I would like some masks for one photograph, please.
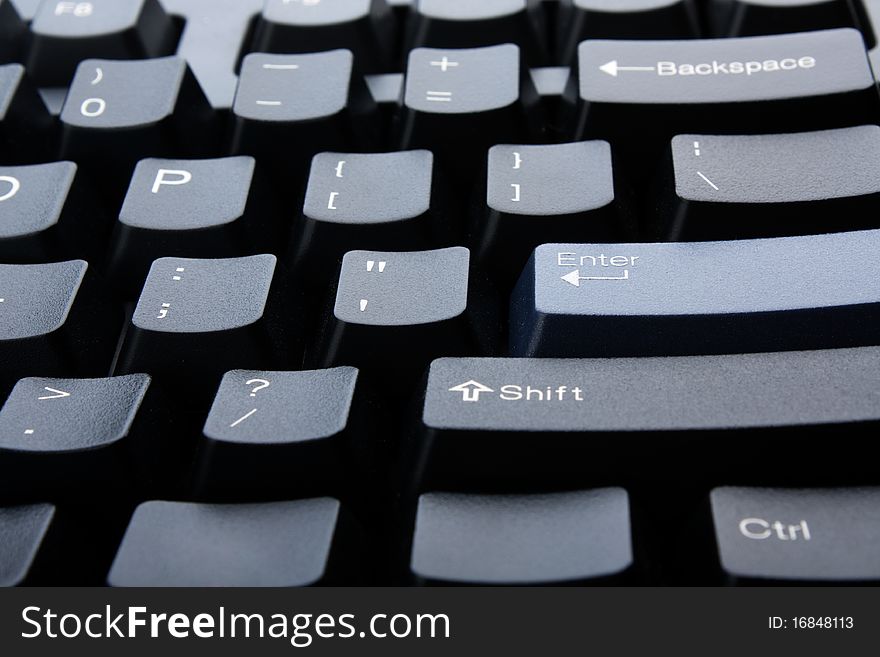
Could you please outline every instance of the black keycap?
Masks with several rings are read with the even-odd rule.
[[[179,387],[181,382],[192,383],[188,396],[200,401],[214,393],[221,374],[231,369],[263,367],[272,357],[277,364],[288,364],[287,350],[292,348],[293,339],[289,336],[282,340],[280,322],[295,322],[297,318],[283,314],[280,285],[272,285],[277,263],[273,254],[237,258],[212,259],[160,258],[153,263],[131,320],[120,366],[122,372],[146,372],[155,376],[164,386]]]
[[[234,118],[233,152],[253,155],[290,166],[297,166],[299,160],[323,150],[344,150],[348,147],[367,148],[375,145],[377,139],[376,106],[362,77],[354,73],[352,52],[348,50],[335,50],[314,54],[288,55],[251,54],[245,57],[233,108]]]
[[[715,33],[721,36],[744,36],[796,32],[839,27],[856,27],[857,23],[852,4],[849,0],[709,0],[708,10]]]
[[[199,491],[204,496],[239,500],[269,496],[278,499],[290,494],[337,493],[350,477],[343,469],[348,467],[354,429],[349,422],[358,374],[355,368],[343,367],[337,369],[297,372],[238,371],[229,372],[224,376],[203,429],[199,475]],[[357,432],[357,440],[362,441],[366,438],[362,426]]]
[[[628,494],[621,488],[607,488],[554,494],[512,495],[469,495],[449,493],[430,493],[419,498],[410,568],[419,583],[506,585],[587,583],[624,575],[633,565]]]
[[[23,67],[17,63],[0,66],[0,162],[12,164],[19,164],[39,161],[48,155],[53,141],[52,119],[36,89],[31,83]]]
[[[10,587],[25,584],[50,529],[56,509],[52,504],[35,504],[22,506],[0,507],[0,587]]]
[[[378,366],[387,372],[409,368],[420,370],[433,358],[443,354],[469,355],[478,350],[478,330],[468,309],[469,251],[463,246],[429,251],[392,253],[388,252],[352,251],[344,256],[333,309],[318,355],[322,368],[333,365]]]
[[[70,81],[80,61],[91,58],[116,59],[137,59],[158,57],[172,53],[176,36],[174,25],[158,0],[91,0],[87,2],[73,1],[42,2],[31,24],[32,40],[29,48],[27,65],[30,73],[41,86],[66,86]]]
[[[421,0],[413,5],[407,27],[407,50],[417,47],[448,48],[472,48],[510,43],[519,45],[526,61],[533,65],[544,64],[546,59],[546,44],[543,37],[545,24],[540,2],[536,0],[483,0],[479,3],[468,0]]]
[[[246,52],[252,32],[253,22],[264,6],[264,0],[212,0],[208,2],[193,2],[189,0],[161,0],[167,11],[186,20],[176,53],[189,64],[214,109],[229,109],[232,105],[238,80],[237,69],[241,53]]]
[[[873,251],[878,245],[880,231],[860,231],[825,235],[723,242],[664,244],[560,244],[539,246],[522,275],[511,301],[511,354],[517,356],[565,357],[627,355],[682,355],[859,346],[878,343],[873,327],[880,299],[880,289]]]
[[[836,483],[876,473],[870,427],[880,419],[880,347],[710,356],[646,358],[535,359],[444,358],[433,362],[428,378],[418,443],[410,453],[416,465],[405,474],[415,488],[521,490],[527,486],[573,486],[637,476],[713,483],[721,478],[764,483]],[[822,449],[829,440],[836,442],[837,450]],[[760,453],[760,466],[756,466],[754,454]],[[581,333],[582,339],[590,340],[593,334]]]
[[[679,135],[671,143],[673,176],[666,183],[666,223],[655,226],[654,236],[661,239],[690,240],[777,236],[850,230],[880,226],[875,214],[880,206],[880,129],[874,125],[826,131],[779,135],[733,136]]]
[[[208,142],[213,132],[213,113],[184,59],[176,57],[132,61],[88,60],[81,63],[74,78],[60,116],[63,132],[62,153],[89,169],[95,178],[106,186],[108,178],[125,188],[135,163],[146,156],[161,156],[180,157],[204,155],[218,148]]]
[[[579,46],[579,75],[572,77],[567,95],[578,99],[575,134],[628,140],[638,146],[640,139],[669,138],[680,133],[720,133],[781,132],[853,126],[872,122],[876,112],[877,94],[860,33],[851,28],[775,36],[728,39],[673,41],[586,41]]]
[[[323,287],[329,283],[329,275],[335,275],[343,255],[354,248],[401,250],[429,247],[447,242],[454,231],[453,218],[441,210],[444,191],[435,176],[433,155],[428,151],[415,151],[369,154],[341,153],[320,153],[313,158],[300,224],[294,230],[294,262],[308,268],[311,283]]]
[[[39,498],[49,491],[63,493],[67,499],[85,491],[107,491],[109,485],[130,487],[133,475],[149,476],[148,462],[167,471],[168,461],[160,461],[163,440],[161,433],[152,431],[138,418],[150,381],[148,375],[96,379],[62,379],[28,378],[18,382],[0,412],[0,487],[6,496]]]
[[[138,163],[119,215],[115,231],[111,263],[114,281],[121,286],[127,296],[136,296],[153,261],[162,256],[228,257],[261,253],[274,246],[279,233],[271,223],[265,191],[255,184],[254,161],[250,156],[201,160],[177,160],[147,159]]]
[[[876,549],[880,534],[880,488],[798,489],[746,488],[726,487],[712,490],[711,505],[721,570],[735,582],[764,584],[774,580],[781,582],[851,582],[880,580],[880,557]]]
[[[83,261],[68,261],[50,264],[24,265],[0,265],[0,359],[3,363],[0,379],[0,388],[5,389],[23,376],[63,376],[67,375],[104,376],[109,370],[121,321],[114,308],[101,297],[94,281],[87,272],[88,264]]]
[[[99,213],[86,202],[86,193],[75,181],[77,166],[71,162],[56,162],[46,164],[16,167],[0,167],[0,259],[8,263],[44,262],[76,257],[88,257],[103,248],[104,227]]]
[[[489,149],[486,203],[482,220],[476,228],[474,240],[478,245],[478,258],[509,287],[514,283],[533,250],[542,243],[565,241],[564,236],[580,235],[589,240],[615,240],[625,234],[623,220],[617,210],[610,144],[601,141],[553,145],[498,145]]]
[[[587,39],[661,39],[666,38],[675,39],[692,38],[698,35],[696,3],[691,0],[562,0],[558,19],[558,36],[561,53],[561,61],[573,63],[577,56],[577,47],[580,42]]]
[[[281,53],[304,53],[346,48],[353,52],[356,65],[361,71],[374,72],[388,70],[391,63],[394,22],[391,9],[386,0],[350,0],[346,2],[291,2],[287,0],[267,0],[257,27],[254,50],[258,52]]]
[[[329,497],[261,504],[215,505],[159,501],[151,501],[140,505],[135,512],[108,576],[109,585],[126,587],[139,586],[270,586],[275,587],[304,586],[332,582],[346,567],[346,525],[348,521],[338,501]]]
[[[22,41],[26,28],[13,3],[8,0],[0,0],[0,63],[17,61],[20,55]]]
[[[529,118],[533,118],[537,95],[527,69],[520,66],[519,47],[510,44],[482,48],[451,50],[419,48],[410,52],[406,75],[399,139],[403,148],[427,147],[445,163],[444,168],[466,179],[482,170],[487,149],[498,143],[516,143],[530,138]]]

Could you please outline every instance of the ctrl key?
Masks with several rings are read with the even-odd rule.
[[[781,489],[724,487],[711,492],[711,504],[720,568],[729,579],[737,583],[764,583],[768,581],[851,582],[880,580],[880,488],[800,489]]]

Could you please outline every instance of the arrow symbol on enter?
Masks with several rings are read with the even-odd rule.
[[[613,60],[603,65],[599,66],[599,69],[603,72],[613,77],[617,77],[619,72],[623,71],[646,72],[654,72],[657,68],[652,66],[648,67],[636,66],[620,66],[617,60]]]
[[[576,287],[580,287],[581,281],[620,281],[629,280],[629,270],[624,270],[623,276],[613,277],[581,276],[579,270],[575,270],[561,277],[562,280]]]
[[[38,400],[48,400],[69,397],[71,393],[49,387],[44,387],[44,390],[55,394],[50,395],[38,397]]]

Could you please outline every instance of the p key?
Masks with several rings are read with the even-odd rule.
[[[877,110],[878,97],[861,34],[852,28],[762,37],[673,41],[585,41],[579,45],[578,76],[572,76],[569,98],[577,97],[578,111],[576,134],[609,138],[609,134],[632,140],[632,133],[666,140],[681,132],[703,132],[707,134],[806,130],[842,127],[872,123]]]
[[[203,155],[210,148],[216,148],[210,142],[213,132],[213,112],[185,61],[177,56],[157,59],[136,61],[88,60],[80,64],[60,115],[63,133],[62,149],[66,157],[73,159],[106,182],[106,177],[127,179],[135,161],[149,155],[173,157]]]
[[[729,239],[842,231],[880,226],[875,214],[880,207],[880,127],[872,125],[806,133],[750,136],[678,135],[672,141],[672,162],[674,171],[665,188],[666,225],[654,235],[660,239],[683,240]]]
[[[176,35],[174,25],[169,15],[165,13],[159,0],[42,1],[31,25],[32,41],[28,55],[28,69],[41,86],[67,86],[79,61],[90,58],[125,59],[142,59],[172,54]]]
[[[880,245],[880,229],[821,235],[755,240],[666,244],[555,244],[539,246],[526,267],[511,300],[511,353],[517,356],[563,357],[629,355],[677,355],[750,352],[859,346],[880,343],[876,328],[880,306],[880,262],[872,255]]]
[[[138,163],[119,215],[110,262],[111,277],[127,295],[139,292],[150,266],[155,259],[163,256],[230,257],[264,252],[273,242],[273,231],[265,211],[261,212],[261,193],[255,184],[255,163],[253,158],[243,156],[215,159],[183,160],[146,159]]]

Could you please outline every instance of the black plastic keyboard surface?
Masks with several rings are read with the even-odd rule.
[[[880,417],[880,94],[875,76],[880,8],[878,0],[87,0],[0,0],[0,585],[192,586],[877,583],[880,462],[875,436]]]

